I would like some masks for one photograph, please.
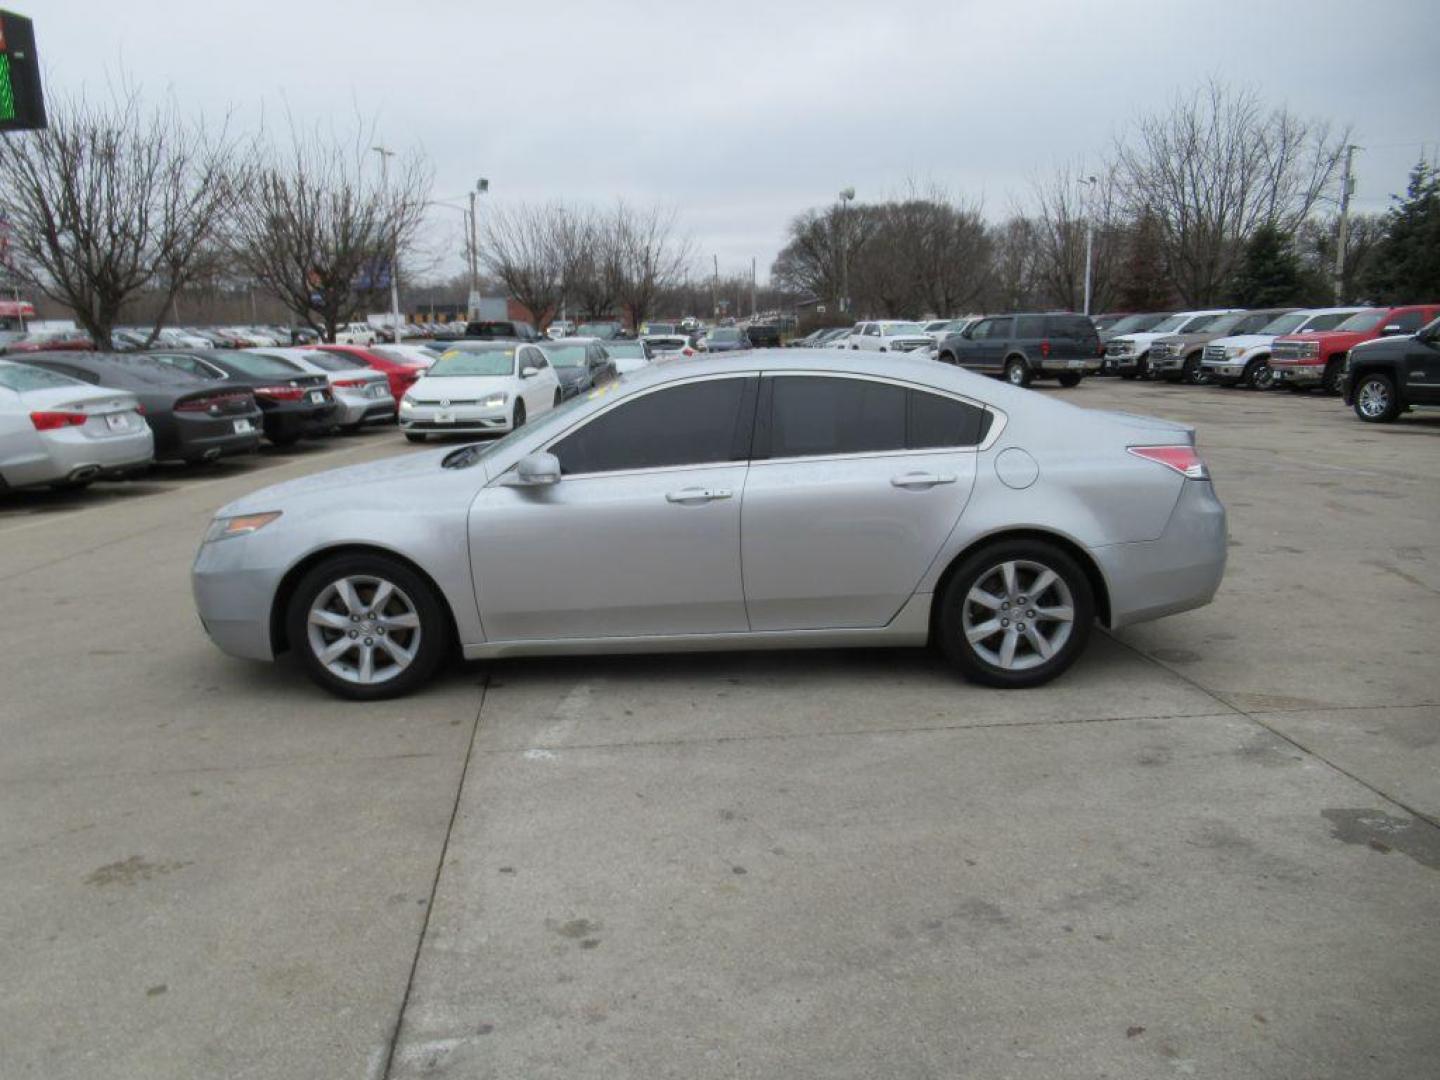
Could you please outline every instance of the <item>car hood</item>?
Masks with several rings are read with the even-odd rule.
[[[1352,331],[1347,332],[1325,331],[1314,331],[1279,336],[1275,340],[1276,344],[1283,341],[1308,342],[1317,341],[1327,346],[1343,345],[1348,347],[1366,341],[1372,340],[1379,336],[1375,331],[1360,332]]]
[[[1208,343],[1213,346],[1234,347],[1240,347],[1247,350],[1260,346],[1269,345],[1275,339],[1274,335],[1252,334],[1246,334],[1214,339]]]
[[[514,377],[501,375],[497,376],[462,376],[431,378],[423,376],[410,387],[408,393],[414,402],[425,403],[446,400],[464,400],[481,397],[496,393],[514,393]]]
[[[384,498],[386,488],[392,485],[403,490],[421,479],[435,478],[451,470],[442,470],[440,462],[458,446],[449,446],[432,451],[404,454],[383,460],[325,471],[262,488],[220,508],[215,515],[221,517],[290,509],[297,504],[309,502],[317,495],[326,495],[361,486],[365,487],[365,500],[371,503]],[[470,487],[471,496],[483,481],[483,474],[472,472],[476,482]]]

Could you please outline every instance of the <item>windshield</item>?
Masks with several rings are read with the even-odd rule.
[[[1216,317],[1203,325],[1206,333],[1223,334],[1232,332],[1244,322],[1253,317],[1249,313],[1241,312]],[[1198,332],[1201,328],[1201,324],[1193,323],[1187,328],[1187,332]]]
[[[237,352],[225,358],[226,362],[245,374],[253,376],[290,378],[306,374],[303,369],[287,360],[265,354]]]
[[[443,354],[426,372],[426,378],[447,377],[492,377],[514,375],[515,350],[510,348],[485,350],[450,350]]]
[[[1220,313],[1198,316],[1187,319],[1182,319],[1183,324],[1182,333],[1197,333],[1205,330],[1222,317]]]
[[[639,342],[612,342],[606,344],[605,349],[608,355],[613,358],[628,359],[648,359],[646,344]],[[660,348],[671,347],[678,348],[680,345],[670,345],[663,339],[648,342],[650,346]],[[682,341],[685,339],[669,339],[673,341]]]
[[[1311,317],[1307,312],[1299,311],[1284,314],[1276,317],[1252,332],[1256,334],[1269,335],[1277,335],[1289,333],[1295,330]]]
[[[372,347],[371,351],[385,359],[399,364],[416,365],[427,367],[431,366],[436,358],[435,354],[422,347],[417,348],[401,349],[390,347]]]
[[[553,366],[557,368],[580,368],[586,366],[587,360],[587,347],[582,345],[546,346],[543,350]]]
[[[1383,309],[1373,309],[1354,314],[1338,325],[1335,330],[1342,332],[1367,332],[1377,327],[1389,312]]]
[[[888,336],[915,334],[923,334],[923,328],[920,323],[910,322],[897,322],[893,323],[884,323],[880,324],[881,333]]]
[[[662,323],[654,323],[649,325],[646,333],[654,335],[667,335],[675,333],[675,328],[674,324]]]
[[[738,330],[734,329],[718,329],[711,332],[708,336],[709,340],[715,342],[738,342],[740,339],[740,334]]]
[[[87,385],[74,379],[39,368],[21,364],[0,364],[0,386],[16,392],[63,387],[73,387]]]

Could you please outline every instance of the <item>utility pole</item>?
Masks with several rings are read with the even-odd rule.
[[[712,294],[712,310],[714,321],[718,326],[719,320],[718,279],[718,254],[714,254],[713,257]]]
[[[752,255],[751,305],[751,312],[752,320],[756,318],[758,314],[756,294],[756,257]]]
[[[839,193],[841,204],[840,222],[841,226],[841,276],[842,274],[840,305],[842,313],[849,311],[849,262],[850,256],[848,230],[848,203],[854,199],[856,190],[852,187],[847,187]]]
[[[1344,269],[1348,243],[1348,219],[1350,199],[1354,192],[1353,165],[1354,152],[1360,148],[1353,144],[1346,146],[1346,152],[1342,183],[1339,216],[1336,258],[1334,272],[1334,296],[1336,304],[1342,304],[1345,299]]]
[[[393,340],[398,343],[401,339],[399,330],[400,322],[398,295],[398,244],[392,235],[390,250],[389,278],[390,284],[390,315]],[[389,188],[388,183],[388,159],[394,156],[394,152],[380,146],[371,148],[381,157],[382,167],[382,188],[388,203]],[[386,219],[388,220],[390,207],[386,206]]]
[[[467,318],[472,320],[479,318],[478,237],[478,228],[476,202],[477,194],[485,194],[489,190],[489,179],[481,176],[469,196],[470,218],[471,280],[470,295],[467,307]]]
[[[1093,218],[1090,212],[1090,195],[1098,179],[1093,175],[1086,178],[1081,178],[1080,183],[1086,186],[1086,194],[1082,207],[1086,222],[1086,243],[1085,254],[1083,314],[1088,317],[1091,313],[1092,291]]]

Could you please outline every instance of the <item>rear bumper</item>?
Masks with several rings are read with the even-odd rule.
[[[1035,371],[1043,375],[1076,374],[1091,375],[1100,373],[1103,362],[1100,357],[1093,358],[1047,358],[1034,362]]]
[[[173,456],[188,461],[252,452],[258,449],[263,432],[263,415],[257,410],[251,414],[217,417],[207,416],[181,419],[178,413],[174,431]],[[237,432],[235,427],[237,421],[248,421],[252,430]]]
[[[278,407],[265,410],[263,421],[264,433],[267,437],[284,439],[323,434],[334,425],[335,404],[327,404],[322,406]]]
[[[1112,630],[1205,605],[1213,598],[1223,578],[1227,553],[1226,513],[1209,481],[1187,480],[1164,532],[1154,541],[1108,545],[1091,550],[1109,584]]]
[[[14,488],[58,482],[88,474],[88,478],[115,476],[146,466],[154,460],[153,436],[147,425],[122,436],[94,438],[75,428],[42,433],[29,450],[0,463],[0,473],[7,486]]]

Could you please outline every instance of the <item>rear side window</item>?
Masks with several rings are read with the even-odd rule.
[[[1408,334],[1417,331],[1424,322],[1424,313],[1419,310],[1413,310],[1393,316],[1385,321],[1386,326],[1395,325],[1399,327],[1401,332]]]
[[[770,395],[768,452],[763,444],[759,453],[772,459],[974,446],[982,440],[989,426],[990,415],[981,408],[943,396],[870,380],[805,376],[781,376],[768,380]]]
[[[1043,338],[1045,334],[1045,320],[1043,316],[1021,316],[1016,319],[1015,338],[1025,340],[1033,340]]]
[[[1072,340],[1094,340],[1098,335],[1090,320],[1080,317],[1062,317],[1048,317],[1048,336],[1055,339]]]
[[[551,449],[560,461],[563,473],[572,474],[710,464],[747,458],[750,424],[741,403],[748,398],[753,416],[753,396],[746,393],[747,384],[753,387],[754,378],[738,377],[702,381],[660,390],[608,411],[556,443]]]

